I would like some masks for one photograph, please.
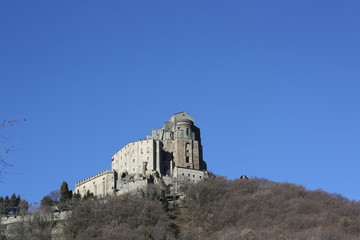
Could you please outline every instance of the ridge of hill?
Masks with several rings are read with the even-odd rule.
[[[360,202],[349,200],[338,194],[330,194],[320,190],[310,191],[299,185],[287,183],[280,183],[258,178],[248,180],[244,179],[228,180],[219,176],[196,184],[186,185],[183,190],[183,197],[174,201],[167,199],[164,193],[160,188],[153,186],[137,195],[128,194],[102,199],[74,200],[68,202],[68,209],[73,213],[61,222],[63,230],[61,239],[89,240],[93,239],[102,240],[114,239],[149,240],[159,239],[164,240],[176,239],[197,240],[226,240],[241,239],[252,240],[288,239],[299,240],[351,240],[360,239]],[[51,228],[55,224],[24,224],[17,226],[16,233],[24,234],[14,239],[47,239],[42,233],[51,233]]]

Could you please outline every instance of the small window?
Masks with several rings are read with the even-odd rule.
[[[135,159],[133,159],[133,164],[135,161]]]
[[[201,176],[198,177],[201,179]]]
[[[189,135],[189,128],[186,128],[186,135]]]
[[[195,175],[192,176],[195,178]]]
[[[143,149],[141,147],[141,154],[143,154]]]

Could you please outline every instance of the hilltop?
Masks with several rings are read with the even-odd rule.
[[[72,212],[71,216],[61,222],[64,239],[98,240],[117,239],[149,240],[151,239],[222,240],[245,239],[262,240],[272,239],[317,240],[325,239],[329,240],[360,239],[360,203],[356,201],[351,201],[337,194],[330,194],[320,190],[310,191],[301,186],[288,183],[280,183],[256,178],[248,180],[244,179],[228,180],[224,178],[211,178],[205,181],[184,186],[183,191],[184,196],[174,202],[172,198],[166,198],[163,191],[155,185],[137,195],[129,194],[104,198],[81,200],[72,200],[68,202],[68,210]],[[48,239],[51,230],[56,224],[38,220],[38,223],[20,224],[15,231],[18,238],[11,239]]]

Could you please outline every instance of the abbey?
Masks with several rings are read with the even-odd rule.
[[[105,170],[93,176],[76,183],[74,192],[79,194],[84,195],[90,192],[97,196],[101,196],[125,193],[135,191],[144,187],[148,184],[158,184],[176,191],[182,184],[190,182],[198,182],[208,177],[207,167],[203,159],[202,148],[200,134],[200,129],[194,125],[194,118],[184,112],[173,114],[173,116],[160,129],[152,130],[152,133],[144,140],[129,143],[112,156],[111,161],[111,170]]]

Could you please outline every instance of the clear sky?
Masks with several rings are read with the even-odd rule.
[[[14,165],[1,179],[0,195],[16,193],[33,202],[37,202],[52,190],[59,188],[62,181],[67,181],[72,189],[76,182],[110,167],[110,157],[129,142],[145,137],[154,129],[161,127],[174,113],[184,111],[193,116],[202,133],[204,157],[210,171],[232,179],[244,175],[300,184],[309,189],[320,189],[341,194],[349,199],[360,200],[360,1],[264,1],[109,1],[18,1],[2,0],[0,6],[0,120],[25,117],[27,121],[5,131],[17,144],[15,151],[7,155],[7,160]]]

